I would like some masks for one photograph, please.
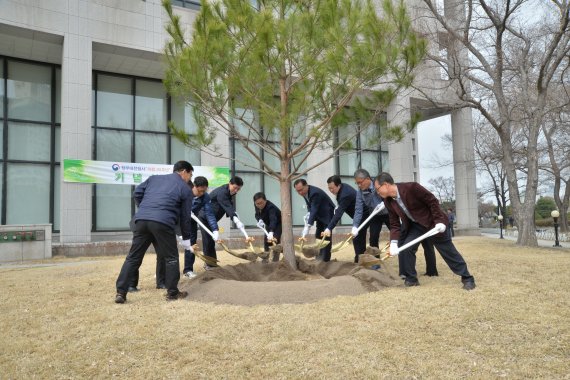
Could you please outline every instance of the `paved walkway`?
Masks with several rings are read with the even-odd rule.
[[[499,238],[500,234],[499,229],[485,228],[481,228],[481,234],[482,236]],[[538,245],[541,247],[554,247],[554,241],[546,240],[542,240],[538,239]],[[562,249],[570,249],[570,243],[564,242],[559,242]],[[504,239],[514,241],[518,240],[513,236],[506,236],[504,233]]]

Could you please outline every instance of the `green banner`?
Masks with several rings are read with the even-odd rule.
[[[151,176],[169,174],[173,172],[173,165],[147,164],[116,162],[70,159],[64,159],[63,172],[65,182],[128,185],[137,185],[141,183]],[[230,178],[228,167],[201,166],[194,166],[193,178],[199,176],[203,176],[207,178],[211,189],[228,183]]]

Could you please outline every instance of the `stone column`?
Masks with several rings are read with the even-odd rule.
[[[402,141],[397,143],[390,143],[389,148],[389,165],[387,169],[390,173],[396,182],[409,182],[419,180],[417,173],[418,169],[414,165],[414,155],[417,155],[412,146],[412,138],[417,138],[416,132],[405,135]],[[409,97],[399,97],[387,108],[387,119],[390,126],[398,125],[402,125],[410,118],[410,102]],[[416,158],[416,166],[417,164],[417,156]]]
[[[456,206],[457,233],[461,235],[479,235],[478,212],[476,181],[476,174],[474,160],[472,121],[472,113],[470,108],[464,108],[451,113],[454,170],[455,184]]]
[[[91,159],[92,146],[91,140],[92,48],[92,42],[90,37],[81,35],[80,28],[81,19],[78,13],[78,0],[69,0],[69,8],[68,29],[64,35],[62,65],[61,92],[61,156],[62,168],[60,204],[61,221],[60,238],[61,243],[86,242],[91,242],[92,218],[92,185],[69,183],[63,182],[63,162],[64,158]]]

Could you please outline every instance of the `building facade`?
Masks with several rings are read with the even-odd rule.
[[[252,194],[262,190],[279,206],[278,183],[257,170],[239,164],[241,151],[228,136],[219,134],[214,142],[224,155],[216,157],[184,146],[168,133],[167,122],[172,120],[192,135],[196,129],[191,110],[168,96],[161,82],[164,71],[162,50],[168,37],[164,28],[167,18],[159,0],[26,0],[3,0],[0,4],[0,225],[53,223],[54,238],[62,244],[129,238],[128,223],[135,210],[131,197],[132,186],[92,185],[62,182],[62,159],[77,159],[164,164],[186,159],[194,165],[230,167],[231,174],[242,176],[245,184],[236,201],[238,212],[246,225],[255,226]],[[373,176],[383,170],[390,171],[398,181],[419,181],[416,134],[411,133],[401,142],[368,144],[366,135],[359,136],[353,152],[344,152],[307,175],[308,182],[325,189],[327,176],[338,174],[351,184],[353,171],[359,167],[367,168]],[[192,23],[199,9],[199,1],[173,1],[175,11],[187,25]],[[393,121],[406,117],[400,110],[413,108],[414,98],[404,94],[386,110],[386,118]],[[458,202],[458,215],[466,215],[465,227],[477,226],[476,207],[468,198],[464,207]],[[302,198],[293,193],[293,220],[300,226],[305,212]],[[470,119],[456,115],[457,125],[470,124]],[[222,224],[228,232],[230,228],[227,220]],[[474,190],[474,171],[473,183],[464,188]],[[426,112],[427,117],[440,115]],[[311,160],[320,160],[317,153]],[[474,223],[471,215],[475,211]]]

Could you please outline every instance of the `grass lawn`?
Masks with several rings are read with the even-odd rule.
[[[185,300],[165,302],[162,290],[155,290],[154,269],[155,255],[148,255],[141,268],[140,292],[129,296],[127,304],[114,304],[115,282],[124,257],[45,260],[43,264],[55,265],[23,267],[0,266],[0,379],[59,378],[136,378],[329,379],[403,378],[450,379],[529,378],[570,379],[570,249],[520,248],[511,241],[479,237],[459,237],[454,240],[477,281],[476,291],[462,291],[460,281],[438,256],[439,278],[420,277],[421,286],[412,288],[397,287],[353,297],[336,297],[309,304],[244,306],[214,305]],[[339,260],[352,261],[352,251],[351,247],[332,256]],[[237,259],[221,253],[222,265],[237,263]],[[418,273],[424,273],[423,254],[418,254]],[[390,270],[397,271],[397,260],[389,260]]]

